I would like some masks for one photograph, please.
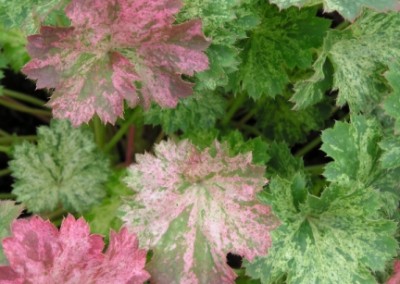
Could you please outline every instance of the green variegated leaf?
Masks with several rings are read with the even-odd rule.
[[[333,0],[270,0],[270,2],[276,4],[281,8],[287,8],[291,6],[308,6],[315,5],[320,3],[324,3],[324,10],[328,12],[337,11],[346,19],[350,20],[354,20],[361,12],[363,8],[372,8],[381,12],[391,10],[398,10],[400,7],[398,0]]]
[[[352,112],[371,112],[382,99],[384,94],[387,90],[385,79],[382,74],[389,65],[400,57],[400,44],[398,40],[400,36],[400,13],[391,12],[386,14],[378,14],[371,11],[365,11],[363,15],[353,24],[341,31],[333,30],[327,34],[324,44],[324,48],[315,64],[316,72],[310,79],[298,82],[295,87],[297,92],[293,98],[298,108],[312,104],[321,96],[321,91],[325,90],[325,83],[328,79],[324,71],[325,61],[329,60],[334,69],[333,82],[333,89],[340,91],[336,102],[340,106],[348,103]]]
[[[238,91],[246,90],[251,98],[258,99],[263,96],[273,97],[283,92],[285,87],[290,81],[289,76],[291,71],[297,68],[306,69],[312,66],[314,49],[319,48],[322,44],[324,36],[330,24],[328,20],[316,17],[317,10],[313,8],[299,10],[295,8],[280,12],[275,6],[267,5],[261,0],[259,5],[254,7],[255,11],[260,14],[262,21],[260,25],[249,34],[249,39],[243,42],[243,62],[238,72],[232,79]]]
[[[20,205],[16,205],[14,201],[1,201],[0,199],[0,265],[6,263],[6,259],[3,253],[2,243],[2,239],[6,237],[10,234],[10,230],[12,221],[18,217],[22,211],[24,206]]]
[[[38,31],[41,24],[52,25],[56,24],[58,25],[62,24],[67,25],[68,21],[63,11],[64,8],[71,0],[20,0],[16,1],[0,0],[0,25],[10,28],[18,28],[22,30],[27,34],[32,34]]]
[[[371,188],[367,188],[357,182],[346,185],[332,184],[318,197],[308,194],[306,188],[307,184],[301,173],[297,173],[289,179],[274,178],[269,186],[269,191],[260,197],[271,206],[283,224],[272,233],[273,239],[273,245],[267,257],[260,257],[251,263],[246,263],[246,270],[248,275],[254,278],[260,278],[262,283],[295,283],[320,284],[355,283],[370,284],[377,283],[370,271],[382,271],[385,267],[385,263],[390,260],[396,253],[397,245],[394,235],[397,226],[394,222],[382,219],[378,214],[381,206],[379,194]]]
[[[378,144],[382,141],[382,130],[377,120],[355,115],[351,117],[351,123],[336,122],[334,128],[323,131],[322,136],[323,146],[320,148],[335,160],[329,163],[325,168],[324,175],[328,181],[343,183],[347,183],[348,180],[360,182],[367,187],[373,187],[379,192],[382,199],[393,200],[385,209],[391,215],[396,210],[400,196],[400,186],[398,182],[398,178],[400,171],[396,164],[389,164],[398,158],[391,155],[396,153],[396,147],[392,144],[398,142],[395,140],[386,140],[380,144],[383,149],[391,148],[384,154]]]
[[[395,130],[398,134],[400,131],[400,62],[396,61],[389,66],[389,71],[384,74],[389,83],[392,88],[392,94],[385,100],[384,105],[384,109],[388,115],[394,118],[396,122],[395,125]]]
[[[396,168],[400,167],[400,137],[396,136],[391,136],[393,137],[388,137],[383,140],[379,145],[384,151],[384,152],[381,158],[382,165],[385,169],[389,169]]]

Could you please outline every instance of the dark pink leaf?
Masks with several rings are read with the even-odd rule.
[[[277,225],[276,219],[271,215],[269,207],[257,202],[256,193],[261,191],[267,181],[264,177],[265,167],[253,165],[251,153],[230,157],[225,146],[216,142],[212,150],[208,149],[200,151],[187,140],[176,144],[170,141],[158,144],[155,149],[156,157],[150,154],[136,155],[137,164],[130,166],[130,175],[127,179],[128,185],[137,193],[132,201],[123,206],[123,219],[129,227],[138,234],[142,246],[153,250],[154,254],[148,266],[153,283],[234,283],[235,273],[226,263],[226,256],[229,252],[240,255],[250,260],[259,255],[265,255],[271,243],[269,232]]]
[[[0,267],[0,283],[112,283],[142,283],[148,279],[149,275],[144,269],[146,257],[146,252],[138,249],[138,243],[135,235],[127,233],[125,228],[119,234],[111,232],[110,244],[107,252],[103,254],[104,243],[101,236],[90,234],[88,224],[82,219],[75,220],[71,214],[63,222],[59,232],[53,224],[38,217],[33,217],[29,219],[20,219],[13,222],[12,229],[12,236],[3,240],[4,251],[11,265]]]
[[[138,105],[149,107],[152,100],[164,107],[175,107],[179,98],[189,96],[192,92],[192,85],[181,79],[181,74],[191,75],[208,68],[208,58],[203,52],[209,45],[202,32],[201,22],[197,20],[186,22],[180,25],[173,25],[175,14],[179,12],[182,4],[180,0],[154,0],[150,1],[140,0],[72,0],[65,10],[72,23],[72,28],[41,27],[40,34],[28,37],[28,50],[32,59],[22,70],[29,78],[37,80],[37,88],[54,88],[55,90],[48,104],[53,107],[55,118],[69,118],[75,126],[88,121],[96,114],[105,122],[114,123],[117,118],[123,115],[124,99],[132,107]]]

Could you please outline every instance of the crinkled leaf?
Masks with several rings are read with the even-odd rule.
[[[214,148],[200,151],[186,140],[176,144],[171,141],[162,142],[155,147],[156,157],[149,154],[137,155],[137,164],[132,165],[129,170],[130,174],[126,180],[129,186],[137,193],[132,201],[128,202],[122,209],[123,219],[130,228],[138,234],[142,246],[153,250],[154,254],[148,265],[153,281],[159,283],[233,283],[236,276],[234,272],[226,263],[226,256],[228,252],[240,255],[248,259],[265,254],[270,244],[269,231],[276,226],[276,222],[270,211],[268,206],[262,205],[256,200],[256,193],[260,191],[267,180],[263,177],[265,168],[251,164],[252,154],[241,154],[231,158],[224,146],[216,142]]]
[[[16,72],[19,72],[23,65],[27,62],[29,58],[25,47],[26,43],[26,39],[22,33],[18,30],[14,29],[7,29],[0,26],[0,68],[4,68],[8,66]]]
[[[196,89],[200,91],[210,89],[214,89],[218,86],[225,86],[228,82],[228,74],[236,71],[240,60],[239,55],[239,50],[236,45],[237,41],[246,37],[246,31],[255,27],[259,22],[257,14],[248,9],[245,4],[250,1],[232,0],[184,0],[184,5],[178,16],[178,22],[194,19],[202,18],[203,30],[206,36],[212,39],[212,44],[206,52],[210,61],[209,69],[196,75]]]
[[[247,274],[254,278],[260,278],[262,283],[318,283],[330,284],[343,283],[377,283],[370,271],[380,271],[384,269],[385,263],[396,254],[397,245],[394,235],[396,228],[396,223],[381,218],[378,212],[383,205],[377,192],[371,188],[367,188],[363,185],[355,183],[347,185],[332,184],[326,188],[320,198],[307,193],[307,184],[300,172],[288,179],[284,179],[277,177],[272,180],[269,187],[269,194],[265,194],[261,197],[269,204],[280,219],[282,224],[279,228],[272,232],[273,244],[267,257],[256,258],[254,262],[245,264]]]
[[[325,34],[330,25],[330,21],[316,17],[316,8],[310,8],[299,10],[295,8],[280,12],[277,8],[271,5],[266,5],[264,1],[260,1],[260,5],[256,7],[262,18],[262,23],[249,34],[249,39],[244,42],[243,61],[238,73],[233,77],[238,90],[246,90],[251,98],[258,99],[263,96],[273,97],[284,92],[285,87],[290,81],[289,76],[290,72],[296,68],[305,69],[311,67],[313,60],[313,56],[314,50],[322,45]]]
[[[3,238],[7,237],[10,233],[11,224],[13,220],[17,218],[23,210],[23,206],[19,205],[16,205],[14,201],[1,201],[0,199],[0,264],[4,264],[6,261],[6,259],[3,253],[2,242]]]
[[[221,118],[225,112],[225,100],[218,92],[205,92],[201,94],[196,94],[184,100],[180,101],[175,109],[163,109],[156,105],[153,105],[145,114],[145,121],[147,124],[160,125],[165,133],[170,134],[179,130],[183,132],[192,131],[206,130],[214,127],[217,119]]]
[[[68,22],[63,11],[64,8],[71,0],[20,0],[16,1],[0,0],[0,25],[3,25],[8,28],[18,28],[23,30],[27,34],[32,34],[38,31],[41,24],[45,24],[49,25],[60,24],[60,22],[67,24]]]
[[[192,92],[192,84],[183,80],[181,74],[192,76],[196,72],[208,69],[208,58],[203,52],[210,43],[204,38],[200,20],[187,21],[179,25],[173,25],[174,15],[178,13],[182,4],[180,0],[159,0],[149,1],[124,0],[108,1],[96,0],[84,1],[72,0],[65,10],[72,23],[72,27],[68,28],[42,27],[40,33],[29,37],[28,51],[33,59],[22,70],[29,78],[37,80],[37,88],[56,88],[48,104],[53,107],[54,116],[60,118],[69,118],[75,126],[91,119],[96,114],[105,122],[114,122],[123,115],[124,100],[132,107],[138,105],[148,107],[153,100],[163,107],[175,107],[179,98],[189,96]]]
[[[384,104],[384,108],[387,114],[392,117],[396,120],[395,126],[395,130],[397,133],[400,132],[400,63],[397,61],[389,65],[389,71],[384,74],[389,83],[392,88],[392,94],[385,100]]]
[[[38,128],[38,141],[37,145],[26,142],[16,146],[13,153],[14,158],[10,163],[12,174],[16,181],[13,185],[13,193],[17,195],[17,200],[23,202],[31,212],[38,212],[55,209],[61,203],[65,209],[81,212],[87,210],[102,199],[105,195],[104,184],[107,180],[110,172],[108,159],[98,150],[93,140],[93,136],[90,130],[86,128],[73,128],[68,120],[56,120],[51,122],[50,127],[43,126]]]
[[[100,235],[91,235],[88,224],[82,219],[75,220],[70,214],[63,222],[59,231],[53,224],[38,217],[34,217],[28,220],[22,219],[15,221],[12,226],[12,236],[3,240],[4,251],[11,265],[0,267],[0,282],[5,283],[64,283],[68,284],[79,283],[142,283],[149,279],[150,275],[144,270],[146,259],[146,252],[138,248],[138,242],[136,236],[123,229],[118,233],[110,232],[110,244],[106,252],[102,254],[104,243]]]
[[[361,12],[363,8],[372,8],[376,10],[381,12],[391,10],[399,10],[400,6],[398,0],[350,0],[352,1],[344,0],[268,0],[272,3],[277,4],[281,8],[287,8],[291,6],[306,6],[315,5],[320,3],[324,3],[324,10],[328,12],[337,11],[346,19],[350,20],[354,20]]]
[[[322,136],[323,146],[320,148],[335,160],[331,162],[325,167],[324,176],[330,181],[342,182],[347,183],[348,180],[361,182],[367,187],[371,186],[380,191],[380,195],[383,200],[390,201],[386,209],[392,213],[396,210],[400,196],[399,192],[400,188],[398,181],[400,169],[389,166],[387,160],[389,152],[383,153],[379,146],[385,149],[385,142],[379,144],[382,140],[382,130],[376,119],[368,119],[363,116],[356,115],[351,117],[351,123],[336,122],[334,128],[323,131]],[[392,148],[394,155],[397,148]],[[391,161],[397,158],[392,156]],[[384,163],[379,163],[381,159]]]
[[[395,13],[379,14],[369,11],[365,11],[363,15],[353,24],[343,31],[334,30],[328,33],[325,39],[323,50],[314,66],[316,69],[316,74],[308,80],[302,81],[296,84],[296,88],[297,92],[293,98],[298,107],[311,104],[315,101],[315,97],[319,97],[327,73],[323,69],[325,65],[325,61],[329,58],[334,70],[333,81],[333,89],[337,89],[339,93],[337,100],[337,105],[342,106],[346,103],[348,103],[352,112],[369,112],[375,108],[378,103],[382,100],[382,96],[387,90],[384,78],[382,74],[389,65],[400,57],[400,46],[398,39],[400,36],[400,13]]]

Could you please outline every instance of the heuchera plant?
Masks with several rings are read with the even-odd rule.
[[[272,284],[400,283],[399,247],[400,155],[400,0],[26,0],[16,1],[0,0],[0,166],[0,280],[0,284],[59,283]]]

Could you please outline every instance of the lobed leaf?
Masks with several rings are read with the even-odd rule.
[[[186,97],[192,94],[192,84],[181,79],[181,74],[193,76],[195,72],[202,71],[208,68],[208,58],[203,52],[209,44],[202,34],[202,26],[199,20],[188,21],[178,25],[173,25],[174,15],[178,13],[182,4],[180,0],[158,0],[154,1],[128,0],[105,1],[97,0],[83,1],[73,0],[66,8],[66,13],[72,24],[70,28],[42,27],[40,33],[28,38],[28,51],[32,59],[22,70],[29,78],[37,80],[37,88],[56,88],[48,104],[53,108],[54,116],[58,118],[69,118],[75,126],[87,122],[96,114],[105,122],[113,123],[123,115],[124,100],[132,107],[139,105],[148,108],[152,100],[163,107],[175,107],[179,98]]]
[[[331,80],[327,77],[331,73],[327,69],[326,63],[328,59],[333,68],[333,77],[332,88],[339,91],[337,99],[337,105],[342,106],[347,103],[353,113],[363,112],[367,113],[372,111],[382,99],[387,89],[386,83],[382,74],[388,66],[400,56],[400,46],[397,39],[400,35],[400,14],[393,12],[385,14],[379,14],[366,10],[361,17],[343,31],[331,30],[326,36],[323,49],[314,65],[316,73],[310,79],[296,83],[296,93],[292,100],[296,102],[298,108],[315,103],[321,97],[321,90],[326,90],[326,85]]]
[[[270,204],[282,223],[280,227],[272,232],[273,244],[267,257],[257,257],[252,263],[245,263],[246,271],[249,276],[260,279],[262,283],[316,283],[377,283],[370,271],[383,271],[386,262],[396,255],[397,243],[394,237],[397,225],[393,222],[382,218],[379,214],[382,204],[378,193],[373,188],[367,188],[359,183],[350,183],[346,185],[332,184],[324,190],[321,196],[317,197],[308,193],[306,181],[302,173],[297,173],[290,178],[275,177],[271,182],[268,193],[262,195],[263,200]]]
[[[6,261],[6,259],[3,253],[3,249],[1,241],[10,234],[10,229],[12,221],[18,217],[21,213],[24,207],[20,205],[16,205],[14,201],[4,200],[6,201],[0,201],[0,264],[4,264]]]
[[[265,255],[270,244],[269,233],[277,224],[268,207],[259,203],[255,196],[267,181],[263,176],[265,168],[251,164],[252,157],[250,153],[230,157],[224,145],[215,142],[214,147],[200,151],[186,140],[176,144],[171,141],[162,142],[155,147],[156,157],[149,154],[137,155],[137,164],[131,165],[126,183],[137,193],[133,200],[127,202],[122,208],[122,218],[131,230],[138,234],[140,242],[145,248],[152,249],[154,254],[148,265],[153,281],[159,283],[234,283],[235,273],[226,263],[226,256],[228,252],[240,255],[251,260],[257,255]]]
[[[26,142],[15,146],[13,160],[9,162],[12,174],[16,181],[13,185],[13,193],[17,195],[17,200],[24,203],[29,211],[34,212],[50,211],[56,209],[60,202],[65,209],[80,212],[87,210],[102,199],[105,195],[104,184],[107,180],[110,172],[108,159],[97,149],[93,140],[93,136],[89,129],[81,128],[73,128],[67,120],[56,120],[51,122],[50,127],[43,126],[38,128],[38,141],[37,145]]]
[[[290,73],[297,68],[304,70],[310,68],[313,61],[313,57],[314,51],[322,45],[325,34],[330,25],[330,21],[316,17],[317,10],[314,8],[309,8],[301,10],[294,8],[281,12],[275,7],[271,5],[266,5],[263,0],[261,3],[253,8],[259,13],[261,20],[261,24],[250,33],[248,40],[244,41],[242,54],[243,60],[238,72],[232,79],[237,91],[245,90],[254,99],[259,99],[264,96],[273,97],[284,92],[286,86],[290,81]]]
[[[75,220],[70,214],[63,222],[59,231],[53,224],[38,217],[33,217],[29,220],[21,219],[14,222],[12,226],[12,236],[3,240],[4,249],[10,264],[9,266],[0,266],[0,282],[5,283],[114,283],[144,283],[150,276],[144,269],[146,258],[146,252],[138,248],[138,242],[135,235],[128,233],[127,229],[122,229],[119,233],[111,232],[110,237],[110,244],[107,251],[103,254],[104,243],[101,236],[90,234],[88,224],[82,219]]]
[[[270,0],[270,2],[275,4],[281,8],[287,8],[291,6],[309,6],[318,4],[323,3],[325,12],[329,12],[338,11],[344,18],[349,20],[353,20],[360,15],[363,8],[372,8],[380,12],[383,12],[391,10],[399,10],[400,8],[399,2],[396,0],[381,0],[377,1],[373,0],[354,0],[350,1],[346,0]]]

